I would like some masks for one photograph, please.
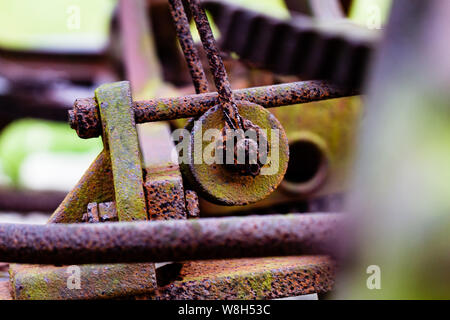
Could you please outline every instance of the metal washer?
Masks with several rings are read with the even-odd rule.
[[[270,161],[262,168],[266,171],[273,168],[269,174],[261,174],[255,177],[239,175],[228,170],[222,164],[208,164],[203,161],[195,163],[195,152],[202,152],[210,144],[211,140],[201,141],[202,149],[194,148],[195,136],[200,133],[201,139],[206,130],[211,129],[221,130],[224,126],[223,113],[219,105],[210,109],[195,122],[192,128],[188,150],[189,164],[183,167],[185,176],[203,198],[217,204],[230,206],[245,205],[259,201],[265,198],[275,190],[281,182],[287,169],[289,157],[289,149],[287,137],[283,128],[275,116],[261,106],[245,101],[236,101],[239,113],[244,118],[248,119],[261,128],[267,130],[267,137],[269,144],[269,152],[268,157]],[[272,141],[273,131],[269,129],[278,130],[279,138]],[[278,155],[275,154],[278,149]]]

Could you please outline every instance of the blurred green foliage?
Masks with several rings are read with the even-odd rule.
[[[22,119],[11,124],[4,130],[0,136],[0,160],[3,171],[10,179],[13,185],[19,184],[20,168],[22,163],[25,158],[32,153],[45,151],[58,153],[61,152],[91,152],[100,151],[102,147],[102,143],[99,138],[95,139],[82,140],[77,136],[76,132],[65,123],[31,119]]]
[[[0,0],[0,46],[20,50],[33,49],[38,50],[45,49],[60,50],[87,47],[92,48],[101,47],[106,44],[111,15],[117,0],[38,0]],[[79,12],[79,29],[77,25],[77,12]]]

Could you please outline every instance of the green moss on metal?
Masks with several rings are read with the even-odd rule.
[[[271,271],[266,271],[268,272],[254,274],[254,273],[250,274],[245,277],[241,277],[237,278],[238,282],[238,299],[246,299],[250,296],[253,296],[258,299],[263,299],[267,296],[265,295],[272,290],[272,283],[273,279]]]
[[[111,164],[109,156],[107,152],[104,149],[97,157],[91,165],[86,171],[78,183],[68,194],[49,219],[49,223],[74,223],[81,222],[83,213],[85,213],[87,209],[87,205],[92,202],[102,203],[112,201],[114,198],[114,191]]]
[[[131,95],[129,82],[125,81],[102,85],[95,92],[96,97],[99,107],[102,121],[104,136],[104,143],[109,151],[112,165],[116,204],[119,221],[147,220],[147,215],[143,185],[143,175],[139,150],[138,141],[134,118],[134,113],[132,107]]]
[[[255,177],[247,176],[242,176],[229,171],[223,166],[219,164],[209,164],[205,163],[197,164],[194,161],[195,157],[194,152],[202,152],[212,141],[201,141],[203,148],[195,148],[195,135],[200,133],[200,121],[201,125],[202,134],[209,129],[217,129],[221,130],[224,126],[224,121],[222,111],[217,107],[211,109],[203,116],[199,120],[194,126],[192,133],[192,140],[189,154],[191,163],[189,166],[190,173],[184,176],[188,179],[194,180],[193,185],[198,185],[198,190],[203,197],[212,202],[224,205],[243,205],[261,200],[273,192],[282,180],[287,168],[289,153],[287,139],[284,131],[275,117],[262,107],[252,104],[241,102],[238,106],[240,114],[245,118],[250,120],[264,130],[267,130],[267,139],[270,145],[268,158],[278,162],[278,166],[275,166],[274,172],[267,174],[261,174]],[[278,129],[280,134],[278,140],[272,141],[272,133],[271,129]],[[269,163],[264,166],[262,170],[267,170],[273,163]],[[273,157],[274,150],[279,150],[278,157]]]

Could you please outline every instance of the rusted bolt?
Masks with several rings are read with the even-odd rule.
[[[237,173],[242,176],[251,176],[255,177],[259,175],[264,164],[261,161],[262,154],[260,152],[260,147],[266,146],[265,154],[268,154],[269,148],[267,137],[259,126],[254,124],[251,120],[245,119],[243,122],[243,128],[239,135],[234,129],[230,131],[227,125],[222,129],[222,139],[216,149],[217,150],[221,150],[223,154],[223,162],[228,170]],[[232,163],[228,163],[228,155],[230,154],[234,155]],[[229,144],[230,140],[234,140],[230,146]]]
[[[85,98],[81,99],[75,99],[73,110],[68,111],[69,117],[69,121],[71,128],[76,130],[77,133],[80,138],[84,138],[97,137],[101,135],[102,130],[98,107],[96,100],[93,98]]]

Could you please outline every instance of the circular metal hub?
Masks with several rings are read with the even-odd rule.
[[[218,142],[217,138],[220,136],[225,124],[224,117],[221,106],[216,106],[210,109],[196,121],[187,126],[192,128],[188,150],[189,163],[182,166],[185,176],[204,198],[217,204],[226,205],[246,205],[263,199],[275,190],[281,182],[286,171],[289,158],[289,150],[288,141],[284,130],[278,120],[269,112],[261,106],[245,101],[236,101],[239,113],[243,118],[249,120],[264,131],[268,146],[265,159],[258,159],[265,163],[257,176],[242,175],[230,169],[219,160],[225,157],[216,155]]]

